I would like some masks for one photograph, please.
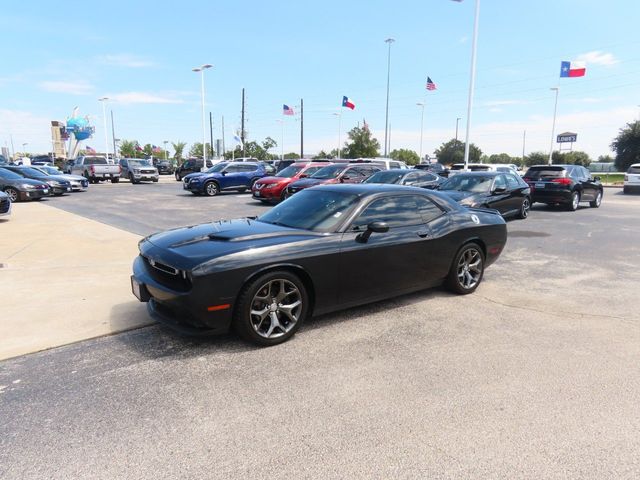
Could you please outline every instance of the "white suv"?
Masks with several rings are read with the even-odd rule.
[[[627,171],[624,176],[624,182],[623,193],[630,193],[634,190],[640,191],[640,163],[636,163],[631,165]]]

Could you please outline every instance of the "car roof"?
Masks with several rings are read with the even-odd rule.
[[[494,177],[500,174],[509,173],[511,172],[488,171],[469,171],[467,172],[461,172],[456,174],[455,177],[467,175],[468,176],[479,176]]]

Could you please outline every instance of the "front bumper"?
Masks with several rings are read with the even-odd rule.
[[[284,190],[284,188],[280,188],[276,187],[272,188],[266,188],[264,187],[260,189],[252,188],[252,197],[257,200],[266,201],[279,201]]]
[[[157,182],[160,175],[156,174],[133,174],[134,179],[137,181],[152,181]]]
[[[142,302],[146,302],[148,311],[151,317],[157,321],[181,333],[191,335],[210,335],[226,333],[230,327],[232,315],[232,308],[222,310],[208,311],[208,307],[215,298],[194,294],[194,288],[183,290],[172,289],[158,280],[157,272],[151,271],[152,267],[146,262],[142,256],[138,256],[134,261],[131,282],[133,294]],[[211,301],[204,302],[197,298],[206,298]]]
[[[19,191],[19,200],[23,201],[30,200],[38,199],[42,198],[47,197],[51,194],[51,190],[49,188],[45,189],[41,189],[25,190]]]

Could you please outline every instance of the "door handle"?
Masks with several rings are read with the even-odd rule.
[[[429,232],[430,231],[424,230],[419,230],[417,233],[417,235],[421,238],[428,238],[431,236]]]

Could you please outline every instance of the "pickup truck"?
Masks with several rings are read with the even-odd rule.
[[[101,180],[105,180],[110,179],[112,183],[119,183],[121,168],[119,165],[109,163],[105,157],[97,156],[81,156],[76,158],[70,169],[71,174],[84,176],[91,183],[96,183]]]

